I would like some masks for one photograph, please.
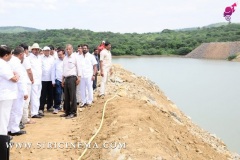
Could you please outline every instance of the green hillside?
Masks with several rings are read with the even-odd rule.
[[[179,31],[165,29],[161,32],[149,33],[137,34],[139,33],[124,33],[126,34],[107,32],[94,32],[89,30],[71,29],[49,30],[34,32],[10,33],[0,33],[0,44],[5,44],[14,47],[22,43],[27,43],[25,44],[31,45],[35,42],[39,43],[41,47],[44,47],[45,45],[64,46],[69,43],[73,45],[77,49],[77,45],[85,43],[89,44],[91,52],[102,40],[109,40],[112,44],[112,54],[117,55],[168,55],[167,54],[184,55],[190,52],[201,44],[203,43],[216,42],[240,41],[240,24],[229,24],[227,25],[223,25],[219,27],[209,27],[211,28],[203,27],[195,30]]]
[[[26,27],[16,26],[7,26],[5,27],[0,27],[0,33],[13,33],[28,32],[36,32],[41,30],[38,29]]]

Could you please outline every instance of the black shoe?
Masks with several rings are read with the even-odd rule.
[[[39,115],[36,115],[32,116],[32,118],[41,118],[43,117]]]
[[[38,113],[39,116],[44,117],[44,114],[42,113]]]
[[[60,115],[60,117],[67,117],[69,115],[65,113],[65,114]]]
[[[21,131],[13,133],[9,132],[7,133],[12,136],[16,136],[24,134],[26,134],[26,131],[21,130]]]
[[[74,114],[71,114],[67,116],[66,119],[70,119],[76,117],[78,115]]]

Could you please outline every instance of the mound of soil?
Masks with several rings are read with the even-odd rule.
[[[218,42],[204,43],[202,44],[198,47],[188,54],[187,53],[186,57],[191,58],[198,58],[215,59],[227,59],[229,56],[239,54],[240,52],[240,43],[239,41],[237,42]]]

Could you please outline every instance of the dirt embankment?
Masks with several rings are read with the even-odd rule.
[[[186,57],[191,58],[198,58],[215,59],[226,59],[230,56],[237,55],[240,53],[240,43],[239,41],[237,42],[218,42],[204,43],[202,44],[198,47],[188,54],[187,53]]]
[[[81,111],[78,108],[78,117],[73,119],[68,120],[47,112],[45,117],[41,119],[37,119],[37,123],[26,127],[27,134],[19,137],[14,137],[14,142],[30,142],[33,146],[29,149],[18,149],[14,146],[11,150],[11,160],[77,160],[87,146],[83,147],[96,132],[100,124],[103,111],[103,107],[106,100],[116,95],[116,97],[107,104],[102,128],[95,138],[86,152],[82,159],[89,160],[112,160],[116,159],[121,160],[198,160],[219,160],[238,159],[229,152],[226,146],[221,140],[198,127],[173,104],[155,84],[143,77],[139,77],[132,73],[125,70],[119,66],[115,66],[115,72],[108,84],[107,93],[104,99],[96,97],[97,93],[95,93],[95,101],[92,107],[88,107]],[[61,143],[77,143],[82,145],[74,147],[63,145]],[[49,148],[49,141],[51,145]],[[37,145],[39,142],[41,146]]]

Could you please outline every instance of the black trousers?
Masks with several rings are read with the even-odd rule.
[[[76,83],[77,77],[73,76],[65,78],[64,87],[64,104],[65,114],[69,115],[70,114],[76,114],[77,112],[77,108],[76,91]]]
[[[10,157],[9,152],[10,149],[8,145],[7,147],[7,143],[9,146],[10,141],[10,137],[6,135],[0,135],[0,160],[9,160],[9,155]]]
[[[53,89],[52,82],[50,81],[42,81],[42,87],[40,101],[40,105],[39,110],[43,110],[44,112],[44,105],[47,104],[47,109],[50,109],[53,105]]]

